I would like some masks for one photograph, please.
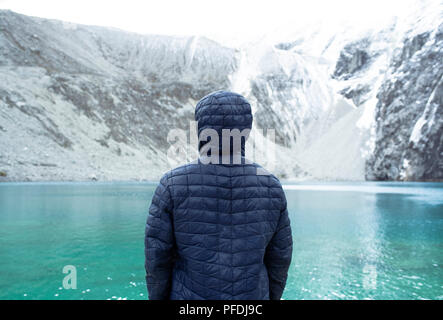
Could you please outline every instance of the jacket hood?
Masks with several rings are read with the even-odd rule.
[[[202,148],[211,141],[211,137],[208,137],[206,129],[212,129],[212,133],[217,133],[218,137],[218,142],[219,154],[226,154],[229,149],[229,154],[232,155],[240,151],[233,150],[234,142],[234,138],[230,137],[230,148],[228,149],[222,145],[223,135],[227,132],[222,129],[227,129],[233,133],[248,133],[241,137],[241,153],[244,157],[245,149],[245,143],[252,125],[253,118],[250,103],[241,95],[233,92],[225,91],[217,91],[207,95],[197,103],[195,111],[195,119],[198,123],[199,151],[202,152]],[[238,131],[233,130],[238,128]]]

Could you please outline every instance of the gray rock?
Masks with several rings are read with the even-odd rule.
[[[392,61],[387,79],[382,85],[377,95],[378,101],[376,108],[376,146],[372,157],[367,161],[366,178],[370,180],[422,180],[426,181],[443,179],[443,105],[442,101],[443,89],[443,41],[442,30],[441,26],[432,36],[427,32],[404,40],[400,55],[396,56]]]

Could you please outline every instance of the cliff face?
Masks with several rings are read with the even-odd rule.
[[[424,25],[426,19],[410,18],[419,25],[406,22],[400,28],[397,22],[370,31],[308,30],[290,35],[284,41],[270,40],[246,45],[240,48],[228,48],[203,37],[175,37],[135,34],[107,28],[80,25],[31,17],[0,10],[0,181],[19,180],[111,180],[156,179],[169,168],[167,153],[171,143],[167,138],[171,129],[183,129],[190,135],[189,121],[193,119],[194,107],[199,99],[212,91],[221,89],[237,91],[247,97],[253,105],[254,129],[275,129],[275,144],[251,139],[249,147],[255,146],[255,161],[268,154],[270,146],[276,153],[277,164],[270,168],[281,177],[296,179],[335,180],[429,180],[443,179],[442,150],[442,18],[435,15]],[[429,8],[419,13],[426,18],[435,10]]]
[[[377,95],[378,101],[376,107],[376,140],[374,153],[367,162],[367,169],[366,178],[372,180],[434,180],[443,179],[443,63],[443,24],[438,29],[421,33],[407,37],[400,48],[396,52],[390,64],[387,80],[382,85]]]

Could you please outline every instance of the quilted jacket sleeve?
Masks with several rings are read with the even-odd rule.
[[[163,177],[154,194],[148,215],[145,232],[145,258],[146,280],[149,297],[150,300],[163,300],[169,298],[171,283],[173,260],[175,250],[174,242],[175,244],[172,222],[172,202],[169,191],[166,177]]]
[[[286,284],[288,270],[291,262],[292,252],[292,236],[289,217],[286,205],[286,200],[284,197],[284,206],[281,212],[278,224],[276,231],[266,249],[265,258],[265,264],[268,271],[270,292],[269,292],[271,300],[280,300]]]

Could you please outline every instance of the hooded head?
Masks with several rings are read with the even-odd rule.
[[[249,102],[241,95],[236,93],[225,91],[216,91],[202,98],[197,104],[195,112],[195,119],[198,123],[199,150],[201,154],[210,155],[214,150],[218,150],[219,155],[232,155],[241,154],[244,158],[245,148],[245,143],[251,129],[253,119]]]

